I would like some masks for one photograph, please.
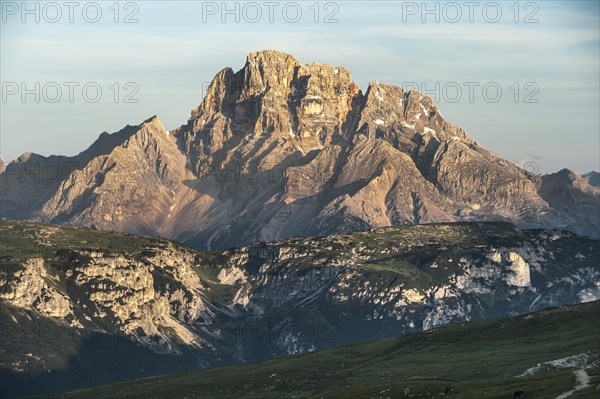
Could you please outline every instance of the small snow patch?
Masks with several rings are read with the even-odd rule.
[[[420,134],[424,135],[428,133],[432,135],[433,137],[434,138],[439,141],[439,137],[438,139],[436,132],[432,129],[427,127],[424,127],[423,130],[424,131]]]
[[[386,123],[383,120],[379,119],[373,121],[378,125],[382,125]]]

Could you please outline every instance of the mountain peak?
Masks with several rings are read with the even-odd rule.
[[[151,127],[160,131],[166,131],[166,129],[162,123],[157,115],[153,115],[153,116],[143,121],[140,125],[140,127],[147,126]]]
[[[600,173],[597,171],[590,171],[582,176],[588,183],[590,185],[593,187],[600,187]]]
[[[560,179],[566,182],[580,180],[581,178],[576,172],[567,168],[564,168],[560,170],[554,174]]]
[[[159,119],[157,115],[155,114],[142,122],[142,124],[151,123],[152,123],[158,120],[159,122]]]
[[[41,155],[28,151],[20,155],[17,159],[18,162],[24,162],[28,161],[33,158],[39,157],[43,157]]]
[[[192,243],[202,248],[298,236],[354,231],[375,226],[465,220],[512,220],[521,227],[572,226],[575,231],[597,236],[597,212],[590,212],[598,191],[569,170],[534,180],[520,169],[477,144],[459,127],[445,121],[431,97],[374,80],[363,94],[346,68],[325,64],[301,63],[289,54],[271,50],[250,53],[243,68],[236,72],[228,67],[217,73],[202,101],[185,125],[169,133],[156,115],[111,135],[102,135],[90,148],[73,159],[48,159],[53,162],[76,162],[78,170],[62,173],[62,179],[47,183],[34,194],[17,173],[2,182],[1,198],[5,215],[87,225],[129,232],[155,234]],[[577,192],[577,208],[562,195],[566,191]],[[23,198],[37,199],[25,207]]]
[[[285,149],[291,149],[305,154],[312,150],[324,148],[337,137],[346,137],[353,119],[350,115],[357,111],[362,94],[346,68],[314,63],[302,64],[291,55],[273,50],[264,50],[248,54],[246,65],[235,74],[231,68],[222,69],[212,81],[200,106],[192,111],[188,125],[194,132],[209,129],[212,140],[211,146],[219,145],[222,141],[221,135],[260,136],[266,133],[278,139]],[[234,121],[230,126],[227,121]],[[223,128],[230,131],[222,132]],[[175,135],[180,136],[180,130]]]
[[[248,54],[246,60],[248,62],[261,62],[266,63],[273,64],[281,62],[299,64],[298,60],[290,54],[283,52],[275,50],[258,50],[260,51],[255,51]]]
[[[403,126],[407,139],[414,141],[411,136],[419,133],[424,141],[445,142],[452,141],[470,146],[476,144],[462,129],[446,122],[431,98],[415,91],[406,91],[400,87],[372,81],[364,95],[346,68],[327,64],[311,63],[303,64],[289,54],[273,50],[263,50],[248,54],[245,66],[235,73],[231,68],[222,69],[214,78],[200,106],[193,110],[187,127],[197,132],[209,127],[213,138],[210,146],[219,145],[224,139],[214,137],[216,126],[234,122],[226,136],[237,134],[255,136],[268,134],[278,138],[283,147],[305,154],[313,150],[320,150],[339,139],[348,140],[357,132],[372,138]],[[180,130],[175,134],[180,137]]]

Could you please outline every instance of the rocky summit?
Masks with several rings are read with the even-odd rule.
[[[431,97],[374,81],[362,92],[346,68],[320,64],[303,64],[290,55],[275,51],[261,51],[250,54],[244,67],[236,72],[227,67],[216,75],[200,105],[192,111],[190,119],[180,127],[167,132],[157,116],[112,134],[103,133],[89,149],[74,157],[44,156],[29,153],[8,164],[0,177],[0,211],[2,217],[88,226],[100,229],[165,237],[198,247],[215,249],[268,240],[342,233],[383,226],[458,221],[510,221],[521,227],[559,227],[595,237],[600,235],[600,190],[591,178],[582,178],[570,170],[571,180],[560,175],[535,176],[484,148],[461,128],[445,121]]]

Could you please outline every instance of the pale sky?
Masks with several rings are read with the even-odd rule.
[[[220,69],[230,65],[235,71],[243,67],[247,53],[263,49],[274,49],[290,53],[300,61],[334,64],[347,67],[364,92],[370,80],[419,89],[434,98],[446,120],[464,128],[480,144],[515,163],[535,162],[543,173],[567,167],[582,173],[600,169],[600,65],[599,2],[545,1],[527,2],[476,2],[471,10],[462,2],[428,2],[424,11],[423,2],[321,1],[296,2],[278,1],[237,2],[227,2],[228,13],[223,13],[222,2],[183,1],[179,2],[148,1],[118,2],[119,15],[115,15],[114,1],[80,2],[71,10],[62,2],[27,2],[29,13],[24,13],[22,2],[1,1],[0,70],[2,85],[0,117],[0,153],[9,161],[28,151],[46,155],[74,155],[88,147],[104,131],[113,132],[158,114],[168,130],[187,122],[190,110],[200,103],[204,89]],[[97,103],[87,102],[82,89],[86,84],[88,100],[94,98],[97,86],[103,91]],[[128,93],[137,103],[123,102]],[[69,102],[69,85],[73,90],[73,101]],[[30,90],[23,100],[22,89]],[[119,87],[118,103],[113,97]],[[134,23],[123,23],[127,16]]]

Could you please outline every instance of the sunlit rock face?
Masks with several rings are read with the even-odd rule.
[[[347,68],[300,61],[288,54],[270,50],[250,53],[243,68],[236,72],[226,67],[215,76],[200,104],[185,124],[168,132],[156,116],[112,134],[104,133],[88,149],[74,157],[44,156],[27,153],[0,169],[0,213],[4,217],[89,226],[105,230],[162,236],[203,248],[223,249],[253,242],[358,231],[369,227],[454,221],[491,220],[510,221],[522,227],[558,227],[598,237],[600,193],[593,176],[584,178],[568,170],[540,177],[532,175],[485,149],[461,128],[446,121],[431,97],[373,80],[363,92],[353,80]]]
[[[260,357],[265,353],[295,353],[346,342],[384,337],[456,322],[518,314],[544,307],[595,300],[600,289],[598,240],[575,236],[569,232],[538,230],[519,231],[509,224],[487,223],[454,223],[382,228],[346,235],[293,239],[253,245],[220,252],[201,252],[156,238],[127,236],[81,228],[47,225],[29,222],[2,221],[2,235],[7,244],[5,255],[0,262],[0,301],[11,308],[36,314],[74,331],[91,331],[125,337],[153,353],[177,356],[191,351],[209,362],[228,362]],[[270,330],[263,346],[234,341],[240,337],[228,330],[233,325]],[[328,343],[311,334],[307,325],[327,333]],[[29,253],[13,246],[18,241]],[[12,317],[27,317],[17,311]]]

